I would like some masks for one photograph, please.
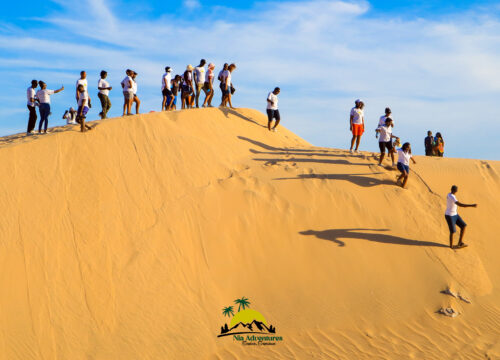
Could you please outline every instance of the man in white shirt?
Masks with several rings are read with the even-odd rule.
[[[467,225],[461,218],[458,214],[457,207],[472,207],[476,208],[478,204],[468,204],[460,203],[457,199],[455,195],[458,191],[458,187],[454,184],[451,188],[451,192],[447,196],[447,206],[445,214],[445,218],[447,222],[450,231],[449,240],[450,244],[450,248],[455,249],[459,249],[467,246],[468,245],[463,243],[463,239]],[[456,230],[456,225],[458,225],[461,229],[459,241],[456,247],[453,247],[453,237]]]
[[[135,80],[138,74],[137,72],[133,71],[132,72],[131,76],[132,80],[132,86],[133,98],[132,102],[135,102],[136,104],[136,114],[139,114],[139,110],[141,102],[138,97],[137,94],[138,87],[137,84],[136,80]]]
[[[385,115],[381,116],[376,130],[376,137],[378,137],[379,133],[377,130],[379,127],[384,126],[387,118],[389,117],[392,119],[391,113],[392,114],[391,110],[388,106],[385,110]],[[392,120],[392,127],[394,127],[394,123]]]
[[[229,65],[227,70],[226,70],[222,73],[221,77],[224,81],[223,92],[223,97],[222,106],[226,107],[228,103],[230,107],[232,109],[235,109],[232,105],[232,100],[231,100],[234,89],[232,85],[232,72],[236,69],[236,65],[233,63]]]
[[[36,111],[36,92],[35,90],[38,85],[38,81],[37,80],[33,80],[31,81],[31,85],[27,90],[27,107],[29,111],[29,119],[27,129],[27,135],[30,135],[34,133],[34,129],[36,125],[37,116]]]
[[[172,93],[171,89],[172,85],[172,70],[168,65],[165,69],[165,72],[162,77],[162,94],[163,98],[162,103],[162,111],[166,110],[170,110],[170,105],[172,97]]]
[[[383,126],[379,126],[376,130],[377,134],[381,133],[380,134],[379,145],[380,153],[379,166],[382,166],[382,162],[385,156],[385,148],[391,156],[393,168],[395,164],[394,159],[394,154],[392,142],[392,138],[399,138],[392,134],[392,119],[389,117],[387,117]]]
[[[273,91],[268,94],[267,100],[267,104],[268,126],[268,130],[276,132],[276,128],[278,125],[280,121],[280,115],[278,107],[278,96],[277,96],[280,92],[280,88],[276,87]],[[274,127],[271,128],[271,125],[274,118],[276,121]]]
[[[133,71],[127,68],[126,73],[126,77],[122,80],[121,84],[123,91],[124,99],[123,112],[123,116],[127,115],[131,115],[131,108],[134,97],[133,90],[133,84],[132,86],[133,81],[131,77]]]
[[[201,59],[199,64],[194,70],[195,96],[195,100],[196,108],[199,108],[199,97],[204,85],[205,81],[205,69],[204,67],[206,63],[206,59]]]
[[[76,85],[76,99],[78,103],[79,94],[78,91],[78,86],[81,85],[83,86],[88,97],[88,103],[90,109],[91,105],[90,95],[89,97],[88,95],[88,84],[85,71],[81,71],[80,75],[81,75],[80,79],[77,80]]]
[[[360,100],[356,100],[356,107],[351,110],[350,117],[350,129],[353,135],[351,142],[350,152],[353,153],[353,148],[356,142],[356,147],[354,153],[357,153],[359,146],[361,137],[364,132],[364,103]]]
[[[109,91],[113,89],[112,88],[107,80],[106,81],[107,76],[107,72],[103,70],[100,74],[101,79],[100,77],[98,84],[98,96],[101,102],[102,110],[100,114],[101,118],[102,119],[106,119],[107,115],[107,113],[111,107],[111,103],[109,99]]]
[[[89,99],[88,92],[87,92],[82,84],[80,84],[77,89],[78,93],[78,103],[77,118],[77,122],[81,124],[81,132],[84,132],[92,129],[89,125],[85,124],[85,122],[86,116],[89,110]]]

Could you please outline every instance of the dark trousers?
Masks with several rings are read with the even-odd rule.
[[[40,133],[42,129],[42,125],[44,124],[44,131],[46,131],[48,126],[48,119],[50,112],[50,104],[46,103],[41,103],[39,107],[40,114],[39,131]]]
[[[108,96],[100,93],[98,93],[98,96],[101,102],[102,109],[101,118],[104,119],[107,117],[107,113],[109,110],[111,106],[111,104],[110,100]]]
[[[27,129],[27,133],[29,133],[35,129],[37,117],[36,110],[35,106],[26,105],[29,111],[29,119]]]

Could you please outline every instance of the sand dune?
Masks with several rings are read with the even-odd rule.
[[[99,121],[95,130],[81,135],[75,127],[62,127],[45,136],[24,137],[15,135],[0,139],[1,178],[0,325],[0,359],[405,359],[500,359],[500,297],[499,236],[495,227],[500,209],[500,162],[417,157],[406,191],[393,185],[397,172],[379,168],[372,152],[353,156],[342,150],[314,147],[281,126],[278,133],[267,132],[265,115],[253,110],[202,109],[170,113],[156,113]],[[250,299],[251,307],[262,313],[284,339],[273,346],[245,346],[229,337],[216,337],[225,321],[221,309],[243,295]],[[460,210],[468,225],[469,248],[454,252],[447,247],[447,229],[444,219],[445,197],[452,183],[459,186],[458,200],[479,203],[479,208]],[[438,314],[436,310],[450,305],[461,314],[454,319]],[[466,296],[471,304],[440,292],[448,287]]]

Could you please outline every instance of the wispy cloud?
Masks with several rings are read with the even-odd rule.
[[[305,134],[310,141],[321,145],[344,146],[346,137],[347,112],[354,98],[363,97],[367,103],[367,120],[373,122],[387,104],[394,108],[398,132],[408,132],[409,140],[421,142],[415,124],[424,132],[428,129],[445,129],[453,127],[457,140],[449,139],[446,146],[454,155],[466,156],[460,145],[464,139],[470,140],[468,125],[471,119],[499,130],[497,122],[492,122],[496,115],[488,104],[497,97],[500,90],[500,35],[500,21],[483,11],[454,14],[431,20],[372,16],[369,2],[319,1],[266,2],[250,10],[237,10],[226,7],[200,7],[199,1],[183,1],[184,7],[199,10],[186,17],[161,14],[154,18],[135,18],[119,11],[121,5],[116,1],[112,7],[102,0],[60,1],[62,9],[43,19],[47,30],[35,37],[16,27],[5,27],[0,34],[0,48],[6,52],[0,60],[0,67],[10,67],[14,57],[24,59],[15,65],[30,71],[25,77],[31,79],[34,67],[40,76],[58,69],[71,73],[83,68],[96,73],[102,68],[109,69],[111,80],[119,80],[124,68],[135,67],[140,74],[141,91],[146,97],[145,105],[157,108],[158,79],[165,65],[173,66],[179,74],[187,63],[195,63],[202,57],[219,64],[232,60],[239,66],[233,78],[237,89],[236,104],[263,108],[262,95],[277,84],[283,89],[281,103],[286,122],[300,134]],[[479,127],[478,137],[493,136]],[[483,141],[478,141],[478,151],[484,148]],[[477,109],[481,109],[481,116],[477,119]],[[375,150],[377,143],[368,145]]]
[[[192,10],[192,9],[196,9],[201,7],[201,3],[197,0],[183,0],[183,3],[184,7],[185,7]]]

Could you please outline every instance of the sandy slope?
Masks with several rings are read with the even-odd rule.
[[[498,220],[500,192],[500,162],[418,157],[406,191],[394,186],[395,172],[379,168],[371,152],[352,157],[342,150],[316,148],[285,129],[270,134],[264,127],[265,115],[253,110],[223,111],[216,108],[169,113],[158,113],[101,121],[94,131],[84,134],[65,126],[46,136],[27,138],[18,135],[0,139],[1,179],[0,216],[0,359],[351,359],[471,359],[500,358],[500,281]],[[217,338],[221,324],[227,321],[220,310],[242,295],[250,299],[251,307],[261,312],[285,340],[274,346],[244,346],[228,338]],[[477,209],[462,209],[461,214],[468,223],[468,248],[456,252],[447,248],[447,229],[443,217],[446,194],[453,183],[459,185],[459,201],[480,203]],[[454,320],[435,313],[439,307],[451,305],[463,313]],[[470,297],[472,305],[440,293],[448,286]],[[377,141],[367,135],[363,141]]]

